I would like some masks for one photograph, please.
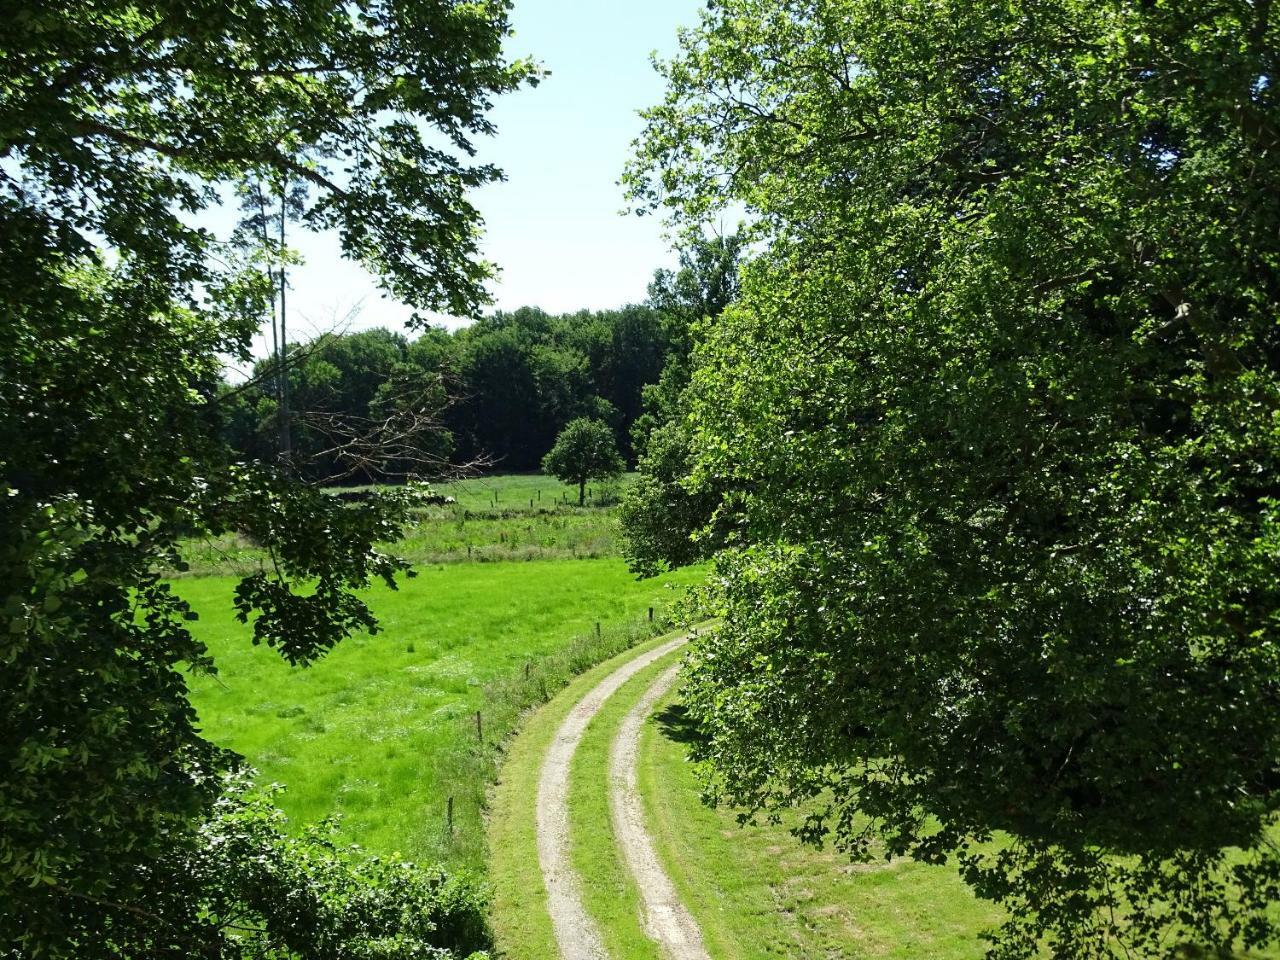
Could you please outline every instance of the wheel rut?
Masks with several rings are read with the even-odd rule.
[[[662,673],[624,718],[611,746],[609,772],[609,800],[615,839],[641,895],[645,933],[661,947],[669,960],[710,960],[703,942],[700,928],[681,900],[671,880],[660,863],[653,841],[646,828],[641,794],[638,785],[637,765],[641,727],[658,702],[675,683],[681,665],[677,663]]]
[[[584,906],[581,881],[571,863],[568,798],[570,773],[576,751],[590,723],[604,705],[628,680],[688,642],[689,635],[680,635],[629,660],[610,673],[576,703],[557,730],[543,760],[537,788],[536,844],[553,930],[561,960],[610,960],[600,929]],[[678,666],[665,671],[628,714],[614,740],[610,760],[610,805],[616,840],[621,846],[623,859],[636,881],[644,910],[644,929],[670,960],[708,960],[696,923],[679,901],[670,880],[663,871],[644,826],[635,773],[638,732],[645,716],[659,697],[674,683]]]

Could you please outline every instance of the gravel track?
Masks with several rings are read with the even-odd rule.
[[[598,926],[584,908],[579,879],[573,869],[570,858],[568,797],[569,775],[574,755],[588,725],[604,704],[623,684],[650,665],[685,644],[690,637],[682,635],[633,658],[608,675],[574,706],[557,731],[544,760],[537,789],[536,834],[539,863],[547,892],[549,913],[562,960],[609,960]],[[677,954],[672,957],[701,956],[705,954]]]
[[[641,895],[645,931],[661,948],[669,960],[710,960],[698,924],[681,901],[673,883],[660,864],[653,842],[646,828],[637,775],[639,737],[642,725],[652,712],[656,703],[675,683],[681,666],[677,663],[662,673],[624,718],[611,747],[609,770],[609,801],[615,838]]]

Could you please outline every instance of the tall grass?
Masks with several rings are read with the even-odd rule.
[[[439,485],[434,489],[455,502],[420,508],[402,540],[386,548],[413,563],[429,565],[474,562],[594,559],[618,555],[617,526],[612,510],[620,493],[635,475],[629,475],[614,484],[591,486],[591,498],[583,508],[576,505],[577,490],[539,473],[478,478]],[[187,542],[183,554],[191,569],[184,576],[240,574],[265,562],[265,555],[247,539],[235,534]]]

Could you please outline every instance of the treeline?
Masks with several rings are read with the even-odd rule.
[[[672,348],[674,315],[650,303],[612,310],[553,315],[534,307],[495,313],[455,332],[432,326],[415,339],[381,328],[330,336],[290,347],[288,364],[291,438],[289,457],[301,474],[315,481],[358,481],[387,476],[430,475],[443,466],[480,462],[505,470],[535,470],[565,424],[579,416],[603,420],[615,430],[620,450],[632,460],[632,428],[642,412],[644,386],[657,382]],[[223,423],[228,441],[245,458],[270,461],[281,456],[277,364],[265,359],[257,365],[248,384],[223,386]]]
[[[536,470],[566,424],[583,417],[608,423],[628,464],[638,462],[656,428],[663,428],[658,460],[648,472],[663,479],[662,498],[680,499],[674,480],[683,467],[684,437],[672,423],[689,376],[690,356],[698,325],[717,317],[738,294],[738,267],[745,241],[739,233],[691,239],[678,254],[678,268],[656,270],[644,304],[556,315],[532,307],[496,312],[454,331],[430,326],[414,339],[382,328],[346,334],[331,334],[289,348],[286,362],[261,359],[245,384],[223,384],[219,405],[225,439],[243,459],[265,462],[288,461],[293,471],[309,481],[334,483],[435,476],[454,467],[474,464],[510,471]],[[282,429],[280,376],[287,374],[288,430]]]

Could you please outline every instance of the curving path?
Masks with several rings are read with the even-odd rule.
[[[543,761],[537,789],[536,836],[539,863],[545,884],[553,930],[562,960],[609,960],[599,929],[584,907],[579,880],[570,861],[568,793],[570,771],[575,753],[589,724],[610,697],[639,672],[687,643],[690,635],[681,635],[622,664],[586,694],[573,708],[558,728]],[[672,960],[703,960],[707,957],[695,922],[679,902],[670,881],[658,863],[651,841],[645,831],[635,788],[636,737],[645,713],[665,690],[674,681],[677,668],[671,668],[653,685],[624,722],[611,753],[611,807],[618,841],[623,849],[624,859],[636,877],[645,910],[646,930]]]
[[[637,782],[637,765],[640,729],[658,702],[675,683],[681,666],[678,662],[662,673],[624,718],[611,747],[609,766],[609,802],[615,838],[640,892],[644,913],[644,928],[649,937],[657,943],[671,960],[710,960],[697,923],[679,898],[677,891],[661,865],[644,821],[643,805]]]

